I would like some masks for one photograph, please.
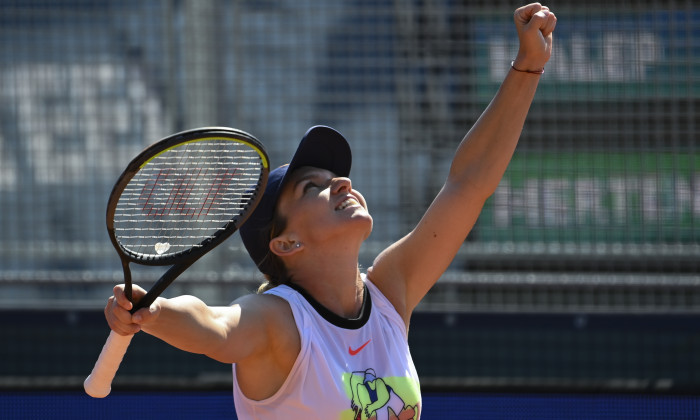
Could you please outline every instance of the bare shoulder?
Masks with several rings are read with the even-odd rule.
[[[287,301],[274,295],[257,294],[244,296],[236,300],[232,306],[240,307],[240,326],[246,333],[240,337],[244,342],[248,342],[258,335],[265,338],[256,351],[252,352],[237,362],[237,380],[242,391],[249,398],[258,400],[270,397],[281,387],[291,370],[301,349],[301,338],[295,322],[291,308]]]
[[[252,310],[256,309],[260,310],[265,309],[269,311],[284,310],[286,308],[291,311],[287,302],[287,301],[275,295],[269,294],[247,294],[236,299],[232,304],[244,306]]]
[[[287,301],[277,296],[268,294],[251,294],[240,297],[233,302],[232,306],[238,306],[240,309],[241,322],[256,320],[267,328],[288,328],[295,325],[292,310]]]

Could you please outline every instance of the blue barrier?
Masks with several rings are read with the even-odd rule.
[[[422,420],[510,420],[514,419],[523,420],[660,420],[700,419],[700,396],[629,394],[552,394],[430,393],[424,395]],[[116,392],[105,399],[93,399],[80,392],[4,392],[0,393],[0,419],[22,420],[27,419],[98,419],[102,420],[117,419],[185,419],[236,420],[231,393],[226,391],[206,392],[154,392],[136,393]]]

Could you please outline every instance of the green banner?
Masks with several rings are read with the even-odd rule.
[[[551,60],[547,64],[538,93],[538,100],[575,100],[579,101],[620,100],[650,98],[687,98],[700,96],[700,64],[697,53],[700,42],[700,10],[693,10],[687,13],[653,12],[632,9],[605,14],[568,16],[564,13],[559,14]],[[518,39],[511,22],[501,17],[485,15],[474,26],[477,85],[478,98],[488,102],[509,70],[508,64],[517,55]]]
[[[498,189],[486,204],[475,231],[480,241],[513,241],[595,243],[696,243],[700,241],[700,154],[644,153],[518,153],[513,159]]]

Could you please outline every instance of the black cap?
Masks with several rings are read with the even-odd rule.
[[[313,126],[306,132],[289,164],[281,166],[270,172],[264,193],[256,209],[240,229],[240,233],[247,251],[262,273],[269,274],[269,264],[266,264],[266,258],[269,252],[269,240],[267,228],[272,221],[278,199],[283,187],[291,174],[300,167],[309,166],[328,170],[341,177],[347,177],[350,172],[352,159],[350,147],[342,134],[330,127],[324,126]]]

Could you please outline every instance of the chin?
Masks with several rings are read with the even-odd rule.
[[[353,232],[359,236],[360,232],[362,232],[362,241],[366,240],[370,235],[373,229],[373,218],[365,211],[360,212],[355,212],[350,220],[349,218],[346,223],[349,223],[345,229],[349,229]]]

